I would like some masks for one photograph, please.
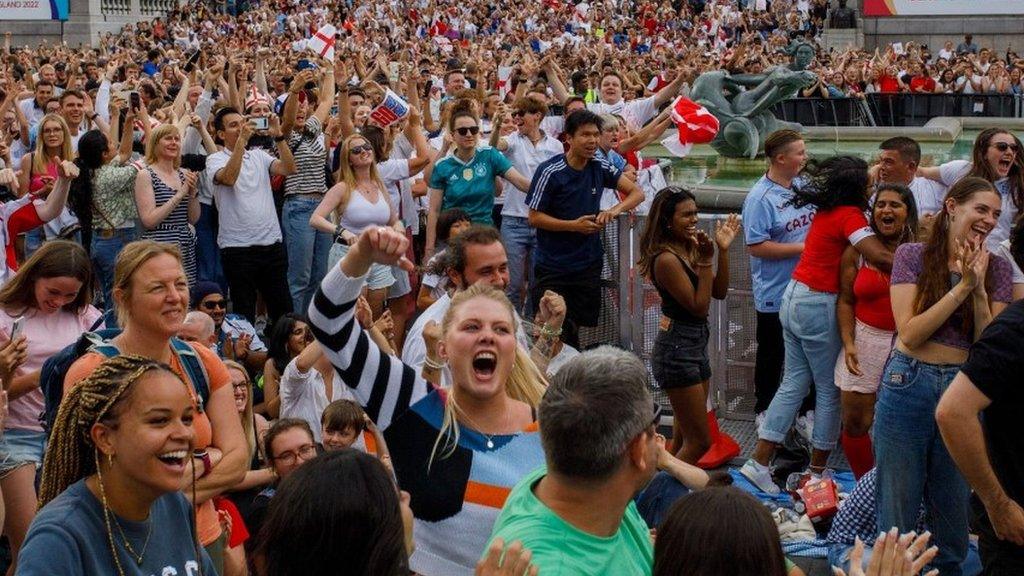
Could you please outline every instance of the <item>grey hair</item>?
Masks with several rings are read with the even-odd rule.
[[[651,424],[653,403],[648,387],[649,375],[644,365],[634,354],[609,346],[602,346],[582,353],[567,363],[556,374],[541,401],[538,412],[541,438],[549,470],[576,480],[599,481],[609,478],[620,466],[629,442]]]
[[[619,128],[619,123],[618,118],[614,115],[609,113],[599,114],[601,121],[601,130],[607,129],[611,127]]]
[[[202,330],[202,334],[204,338],[208,338],[215,333],[215,323],[212,317],[208,314],[202,311],[191,311],[185,316],[184,324],[196,324],[200,326]]]

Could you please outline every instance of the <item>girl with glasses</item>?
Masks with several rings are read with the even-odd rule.
[[[349,246],[363,230],[372,227],[389,226],[404,233],[404,228],[394,205],[379,174],[373,146],[363,136],[356,134],[345,139],[341,147],[340,167],[336,185],[329,189],[309,220],[310,226],[333,235],[334,242],[329,254],[328,269],[333,268],[347,252]],[[396,283],[390,268],[378,265],[373,270],[367,286],[366,298],[370,303],[375,318],[382,314],[389,287]]]
[[[272,424],[263,439],[264,452],[274,477],[274,482],[259,493],[253,501],[252,505],[244,516],[246,526],[251,534],[259,535],[264,525],[268,506],[274,497],[279,483],[287,478],[300,467],[317,456],[318,450],[312,430],[306,421],[293,418],[281,418]],[[246,541],[246,552],[252,557],[252,551],[256,538]]]
[[[982,178],[994,185],[1001,198],[1001,214],[995,228],[987,235],[988,249],[995,251],[1000,243],[1008,239],[1018,213],[1024,202],[1024,161],[1021,141],[1011,132],[1002,128],[988,128],[979,133],[974,144],[971,160],[953,160],[939,166],[918,168],[919,175],[941,183],[949,188],[962,179],[969,176]]]
[[[434,253],[438,219],[440,212],[453,208],[461,208],[469,214],[473,223],[494,226],[493,209],[496,195],[495,178],[501,176],[524,193],[529,190],[530,180],[517,171],[508,159],[496,149],[489,146],[479,147],[479,119],[470,105],[463,106],[457,103],[453,109],[448,124],[449,131],[438,157],[443,159],[436,162],[432,169],[428,168],[429,204],[427,219],[427,233],[424,260],[428,260]],[[448,155],[449,149],[453,144],[455,149]]]

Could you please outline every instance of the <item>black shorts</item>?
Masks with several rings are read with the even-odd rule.
[[[697,324],[672,321],[662,316],[662,323],[655,340],[651,359],[652,373],[659,387],[664,390],[688,387],[709,380],[711,376],[711,368],[708,354],[709,328],[708,323]]]
[[[601,305],[602,284],[601,279],[602,266],[599,262],[596,266],[573,272],[558,271],[535,266],[534,271],[535,276],[531,291],[531,298],[535,306],[539,303],[545,291],[550,290],[562,296],[566,305],[566,318],[579,326],[593,327],[598,324]]]

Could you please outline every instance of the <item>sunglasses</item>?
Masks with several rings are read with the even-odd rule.
[[[464,127],[456,128],[455,131],[460,135],[464,137],[471,135],[477,135],[479,132],[479,126],[471,126],[469,127]]]
[[[226,300],[221,299],[223,300],[205,301],[201,304],[204,309],[209,309],[211,310],[217,308],[222,309],[226,309]]]
[[[1015,152],[1019,151],[1018,150],[1018,145],[1014,143],[1000,142],[992,143],[992,147],[996,148],[999,152],[1005,152],[1008,150]]]
[[[372,147],[368,144],[361,145],[355,146],[350,149],[350,155],[356,155],[360,154],[364,152],[372,152]]]

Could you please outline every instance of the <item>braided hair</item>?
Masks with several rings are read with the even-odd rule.
[[[91,428],[98,423],[115,426],[123,404],[130,400],[134,385],[142,376],[153,371],[163,371],[174,375],[189,392],[188,386],[165,364],[137,355],[119,355],[106,360],[85,379],[75,385],[62,401],[55,419],[48,449],[45,455],[42,478],[39,494],[39,506],[43,507],[74,483],[93,474],[97,475],[111,553],[120,573],[123,574],[110,523],[111,513],[108,507],[101,473],[99,469],[100,454],[91,436]]]

